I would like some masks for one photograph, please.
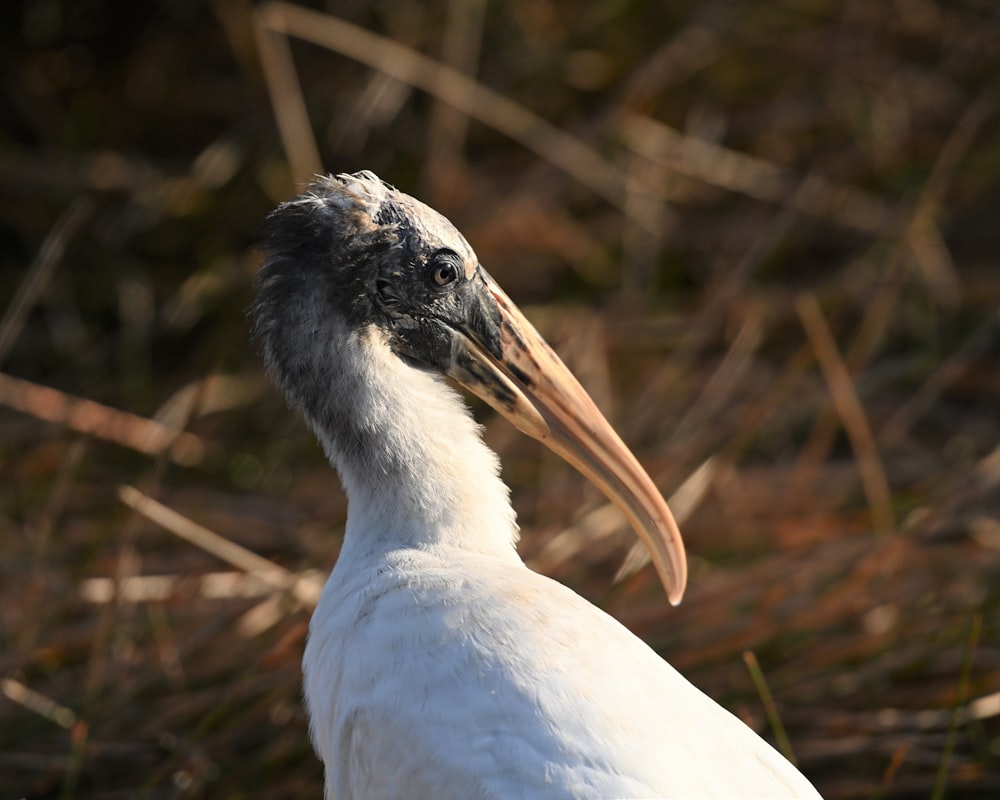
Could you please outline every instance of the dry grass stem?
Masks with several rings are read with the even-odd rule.
[[[465,161],[463,154],[470,119],[466,113],[438,99],[435,103],[429,118],[427,170],[431,185],[430,197],[432,201],[444,191],[451,192],[463,179]],[[443,64],[461,73],[473,76],[476,71],[484,30],[486,0],[449,0],[441,50]]]
[[[269,382],[261,374],[233,375],[215,373],[186,384],[178,389],[163,402],[155,414],[156,420],[171,427],[182,426],[192,418],[240,409],[257,403],[263,395],[271,390]]]
[[[986,87],[965,108],[938,152],[929,175],[917,199],[905,236],[914,257],[935,300],[950,308],[956,307],[960,300],[961,286],[953,260],[936,221],[943,203],[946,192],[953,181],[961,159],[966,155],[983,125],[996,109],[1000,88],[993,84]]]
[[[169,685],[176,691],[183,691],[186,686],[186,678],[182,662],[180,646],[163,604],[159,602],[147,603],[146,609],[155,644],[158,657],[164,674]]]
[[[717,32],[707,25],[693,24],[682,29],[658,47],[629,77],[622,92],[621,106],[626,109],[640,109],[646,106],[668,87],[681,83],[717,60],[723,52],[723,43]]]
[[[931,408],[940,395],[974,364],[977,358],[981,358],[1000,337],[1000,310],[998,310],[973,332],[952,355],[942,361],[916,392],[891,417],[879,434],[879,440],[886,445],[898,443],[905,436],[916,421]]]
[[[278,624],[283,619],[287,616],[289,610],[286,603],[281,595],[272,595],[238,617],[236,621],[236,629],[243,638],[253,638]],[[314,602],[310,607],[316,606]]]
[[[259,11],[259,21],[270,30],[308,41],[370,66],[425,91],[471,117],[507,135],[609,201],[624,212],[635,211],[627,208],[626,178],[621,170],[590,147],[523,106],[473,80],[461,72],[423,55],[404,45],[332,16],[281,2],[263,5]],[[655,231],[659,223],[658,214],[655,219],[634,218],[637,223]]]
[[[2,678],[0,682],[0,691],[10,700],[28,709],[34,713],[67,730],[72,729],[77,721],[77,715],[73,710],[30,688],[19,681],[11,678]]]
[[[846,362],[849,372],[854,376],[865,366],[882,340],[891,321],[909,265],[907,256],[911,254],[919,267],[934,301],[951,309],[959,303],[961,291],[960,281],[936,220],[941,203],[961,159],[971,146],[982,125],[996,105],[997,90],[990,88],[981,93],[964,111],[936,156],[931,171],[914,204],[902,236],[893,249],[881,280],[877,284],[874,297],[868,304],[857,334],[848,351]],[[812,474],[830,449],[835,431],[832,412],[824,412],[816,424],[800,459],[805,475]],[[914,397],[893,419],[880,438],[884,441],[899,436],[910,422],[902,416],[904,409],[916,409]],[[925,403],[934,397],[943,384],[928,382],[926,397],[923,388],[919,394]],[[934,376],[946,382],[949,376],[940,375],[943,366]]]
[[[760,319],[755,314],[748,314],[719,365],[704,385],[698,396],[691,404],[690,408],[676,427],[670,439],[670,444],[676,446],[697,439],[703,429],[730,399],[749,368],[753,355],[763,341],[763,332]]]
[[[295,67],[287,37],[266,23],[274,14],[265,6],[254,14],[254,30],[263,69],[275,117],[290,164],[294,184],[299,185],[324,171]]]
[[[884,534],[894,531],[895,523],[888,483],[868,421],[850,375],[839,353],[836,343],[814,296],[805,293],[796,300],[795,307],[829,388],[831,399],[853,448],[861,481],[871,509],[872,524],[875,531]]]
[[[601,505],[585,514],[570,527],[560,532],[547,541],[540,551],[527,559],[528,565],[535,570],[548,573],[554,572],[562,565],[570,562],[582,553],[625,534],[626,525],[619,510],[613,504],[607,503]]]
[[[119,490],[120,500],[131,508],[166,529],[207,552],[281,591],[290,592],[299,602],[308,607],[315,606],[323,585],[309,576],[299,576],[241,546],[197,524],[132,487],[123,485]]]
[[[932,800],[940,800],[944,797],[955,747],[957,730],[962,720],[961,707],[964,703],[969,691],[973,663],[982,633],[982,617],[977,614],[970,625],[961,669],[955,691],[956,698],[955,707],[948,729],[945,743],[942,749],[939,767],[931,795]]]
[[[764,708],[781,753],[794,765],[798,763],[772,694],[755,654],[751,651],[744,651],[743,658]]]
[[[80,197],[70,204],[51,229],[18,289],[9,303],[0,322],[0,366],[4,363],[23,326],[26,316],[38,301],[48,285],[55,267],[62,259],[68,243],[94,211],[93,200],[87,197]]]
[[[284,586],[286,572],[274,566],[268,578],[263,578],[261,571],[247,572],[215,572],[192,575],[171,574],[165,575],[133,575],[120,580],[101,577],[83,579],[78,588],[80,598],[86,602],[96,604],[113,603],[116,599],[138,603],[165,602],[182,598],[198,597],[208,600],[248,599],[273,596],[277,585]],[[309,573],[296,575],[298,580],[321,581],[319,574]]]
[[[677,172],[727,190],[740,193],[765,202],[786,206],[801,213],[830,220],[843,226],[871,234],[881,234],[892,227],[897,214],[880,200],[853,187],[835,184],[814,173],[801,177],[762,159],[744,154],[697,137],[682,133],[662,123],[643,116],[629,114],[622,119],[623,138],[633,150],[653,162],[667,166]]]
[[[669,504],[678,525],[682,524],[696,509],[708,492],[716,473],[716,462],[712,459],[708,459],[699,466],[678,488],[670,497]],[[650,562],[650,556],[641,542],[636,542],[632,546],[614,576],[613,583],[619,583],[637,572]]]
[[[84,398],[76,397],[51,388],[0,373],[0,404],[25,414],[150,455],[168,453],[171,459],[182,465],[191,466],[200,462],[206,453],[207,443],[198,436],[171,428],[155,421]]]
[[[51,568],[50,559],[54,532],[58,529],[59,520],[66,509],[77,472],[87,448],[86,440],[78,440],[71,445],[59,468],[54,485],[43,513],[28,529],[31,540],[30,567],[30,582],[22,598],[28,608],[44,608],[44,599],[47,588],[46,576]],[[33,613],[18,634],[16,646],[17,653],[22,656],[29,654],[36,646],[41,637],[48,615]]]
[[[908,742],[904,742],[893,751],[889,764],[885,769],[881,783],[873,799],[878,800],[883,797],[892,784],[895,777],[911,751],[912,743]]]
[[[881,277],[874,286],[874,293],[866,305],[864,315],[844,360],[846,369],[852,378],[860,373],[875,353],[889,327],[899,300],[906,271],[905,261],[903,257],[905,248],[897,244]],[[838,426],[836,408],[825,407],[815,421],[809,436],[798,457],[800,476],[797,489],[805,490],[816,478],[834,442]],[[871,258],[871,251],[861,259]]]

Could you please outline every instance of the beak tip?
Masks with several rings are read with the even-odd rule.
[[[684,587],[678,587],[678,588],[671,590],[668,597],[671,606],[676,607],[680,605],[683,599]]]
[[[681,560],[679,569],[671,574],[669,582],[662,580],[669,601],[672,607],[676,607],[681,604],[686,589],[687,577],[686,560]]]

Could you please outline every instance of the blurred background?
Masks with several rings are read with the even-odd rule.
[[[447,214],[592,393],[678,510],[692,568],[684,605],[671,609],[649,566],[613,583],[633,537],[599,494],[555,458],[476,405],[503,463],[523,530],[523,557],[616,615],[706,691],[772,740],[779,739],[827,798],[1000,797],[1000,14],[994,1],[653,0],[433,0],[254,5],[244,0],[114,3],[107,0],[39,0],[5,4],[0,27],[0,571],[0,796],[16,798],[320,797],[323,783],[300,702],[300,660],[314,592],[337,557],[345,510],[338,481],[305,428],[263,376],[246,328],[261,218],[318,172],[369,169]]]

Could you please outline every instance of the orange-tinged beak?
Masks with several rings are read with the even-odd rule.
[[[500,315],[499,343],[500,357],[494,355],[472,336],[464,334],[447,373],[510,420],[518,429],[544,443],[599,487],[622,510],[650,555],[672,605],[680,603],[686,584],[687,568],[683,543],[674,517],[656,486],[563,362],[489,275],[480,271]]]

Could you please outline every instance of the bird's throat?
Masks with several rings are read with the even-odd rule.
[[[461,398],[441,379],[405,363],[392,352],[377,329],[368,328],[332,338],[339,352],[327,356],[323,363],[336,365],[324,392],[310,392],[315,402],[303,405],[306,416],[339,473],[349,498],[346,548],[373,553],[403,547],[453,547],[511,557],[517,530],[506,487],[500,479],[498,459],[481,440],[480,431]]]

